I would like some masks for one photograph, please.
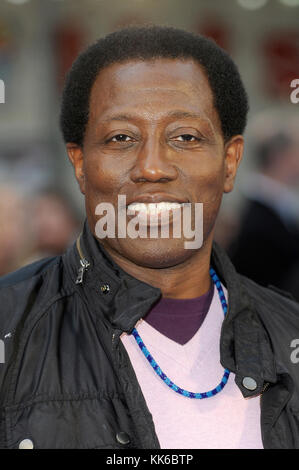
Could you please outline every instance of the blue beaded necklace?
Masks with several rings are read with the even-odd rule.
[[[189,398],[202,399],[211,397],[215,395],[221,391],[227,383],[230,373],[231,372],[227,369],[224,370],[224,374],[221,381],[218,386],[211,390],[206,392],[198,393],[188,391],[181,388],[173,383],[166,375],[161,369],[148,350],[142,340],[136,328],[132,329],[132,335],[133,335],[139,347],[150,364],[159,377],[163,380],[166,385],[174,391],[179,394]],[[222,306],[225,317],[228,309],[224,293],[219,279],[214,269],[210,267],[210,274],[213,281],[218,291],[219,296]]]

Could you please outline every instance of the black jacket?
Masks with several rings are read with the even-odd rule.
[[[0,364],[1,404],[0,448],[18,448],[21,441],[30,438],[35,448],[100,448],[104,449],[131,448],[159,448],[159,442],[155,432],[154,424],[126,351],[119,338],[122,331],[131,332],[137,320],[144,316],[161,295],[160,290],[130,276],[114,263],[93,236],[86,222],[81,239],[82,252],[90,264],[81,283],[76,283],[80,266],[80,257],[75,243],[64,255],[39,261],[1,279],[0,284],[0,336],[5,346],[5,363]],[[221,364],[236,374],[236,383],[245,398],[261,394],[261,421],[262,437],[265,448],[299,448],[299,363],[291,360],[291,341],[299,337],[299,304],[271,290],[264,288],[237,274],[224,252],[214,245],[211,263],[228,290],[229,311],[223,323],[220,342]],[[251,377],[257,382],[257,389],[250,391],[242,385],[244,377]]]

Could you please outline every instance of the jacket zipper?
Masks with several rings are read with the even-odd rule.
[[[245,399],[249,399],[259,397],[261,398],[263,394],[270,384],[267,382],[266,382],[263,387],[260,393],[253,395],[250,396],[245,398]]]
[[[263,394],[270,384],[267,382],[266,382],[263,387],[260,393],[256,395],[254,395],[250,397],[247,398],[253,398],[260,397],[261,400]]]
[[[117,348],[121,334],[122,334],[122,331],[116,331],[112,333],[111,346],[112,344],[112,350],[115,350]]]
[[[267,382],[266,381],[265,385],[264,385],[262,390],[260,394],[259,393],[260,398],[261,398],[263,394],[270,384]]]
[[[82,284],[83,282],[83,277],[85,272],[88,268],[90,265],[89,261],[85,258],[81,249],[80,243],[81,233],[77,239],[76,244],[76,245],[80,258],[80,266],[78,270],[77,278],[75,282],[77,284]]]
[[[84,273],[88,268],[90,265],[90,264],[86,258],[82,258],[84,259],[80,259],[80,263],[81,265],[78,270],[78,276],[77,274],[76,284],[82,284],[83,280]]]

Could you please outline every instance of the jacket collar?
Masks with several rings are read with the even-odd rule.
[[[273,354],[267,334],[254,307],[254,298],[250,296],[241,276],[237,274],[227,255],[218,245],[214,242],[211,258],[211,263],[228,292],[228,312],[222,326],[220,344],[220,361],[223,367],[228,369],[236,374],[235,380],[244,397],[256,396],[262,392],[265,382],[277,382]],[[82,289],[87,300],[95,313],[104,314],[115,329],[130,333],[139,319],[145,316],[150,309],[161,297],[161,290],[133,277],[119,267],[105,250],[102,245],[93,235],[86,219],[80,239],[81,252],[90,264],[83,277],[83,283],[75,285],[77,289]],[[75,284],[80,266],[80,256],[75,243],[66,253],[65,258],[73,283]],[[245,377],[253,378],[258,386],[253,390],[249,390],[242,385]]]
[[[80,238],[80,244],[82,253],[89,263],[88,268],[83,276],[83,283],[77,284],[77,288],[83,291],[87,300],[94,311],[105,315],[114,328],[130,333],[139,319],[146,315],[150,308],[158,301],[161,296],[160,290],[131,276],[115,263],[99,241],[93,235],[86,220],[84,224],[83,231]],[[65,254],[65,260],[74,285],[76,281],[80,267],[80,256],[75,243]]]

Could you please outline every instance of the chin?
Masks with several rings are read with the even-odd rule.
[[[137,265],[149,268],[159,269],[172,267],[182,263],[191,258],[194,253],[194,250],[184,248],[184,241],[180,239],[173,239],[171,240],[167,239],[161,240],[135,239],[123,244],[121,239],[118,248],[119,253],[130,261]]]

